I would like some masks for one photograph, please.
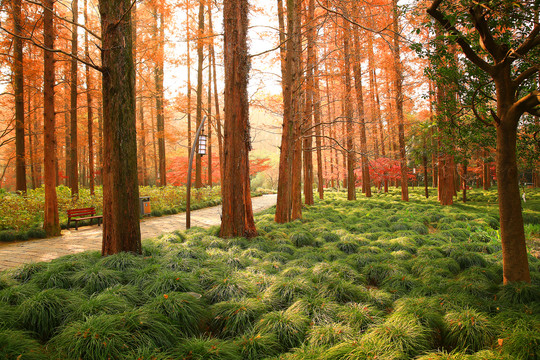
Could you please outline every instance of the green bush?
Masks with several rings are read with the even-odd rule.
[[[45,350],[36,340],[30,337],[28,333],[22,331],[12,330],[0,330],[0,358],[7,360],[45,360],[49,359]]]
[[[309,232],[305,231],[300,231],[292,234],[290,237],[291,242],[297,247],[310,246],[314,245],[314,239],[313,235]]]
[[[445,338],[446,345],[452,349],[456,349],[460,351],[474,352],[482,350],[489,346],[494,339],[495,330],[486,315],[472,309],[464,309],[462,310],[449,312],[445,316],[447,331]]]
[[[309,319],[297,311],[292,310],[290,311],[275,311],[265,314],[255,326],[255,331],[264,334],[274,334],[282,350],[286,350],[300,345],[304,340],[308,329]]]
[[[241,356],[240,347],[236,344],[230,341],[211,338],[189,338],[180,342],[178,346],[172,351],[173,359],[189,359],[212,360],[242,360]]]
[[[214,333],[225,338],[233,338],[243,334],[251,330],[256,320],[263,314],[267,307],[259,299],[242,299],[244,300],[222,302],[213,305],[210,310],[212,315],[210,325]]]

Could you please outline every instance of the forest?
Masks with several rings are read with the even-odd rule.
[[[0,0],[0,247],[41,238],[60,239],[74,209],[91,208],[103,219],[101,249],[60,257],[48,262],[33,262],[0,272],[0,357],[8,359],[477,359],[540,359],[540,2],[531,0],[364,0]],[[220,205],[220,227],[187,227],[151,239],[141,236],[142,198],[149,198],[154,218]],[[275,206],[258,213],[253,212],[252,197],[275,193]]]

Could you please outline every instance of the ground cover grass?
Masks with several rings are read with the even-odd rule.
[[[19,194],[6,192],[0,189],[0,242],[17,241],[47,237],[42,227],[44,212],[44,187],[33,190],[29,189],[26,196]],[[140,187],[140,196],[150,196],[151,215],[156,217],[184,212],[186,208],[186,188],[173,186],[160,187],[152,186]],[[67,227],[67,210],[76,208],[95,207],[98,214],[102,213],[103,196],[101,187],[96,187],[94,195],[90,195],[88,188],[80,188],[79,198],[74,201],[71,197],[71,190],[65,186],[58,186],[57,191],[60,221],[62,228]],[[194,210],[221,204],[221,191],[219,185],[211,188],[192,189],[191,209]],[[269,192],[265,190],[252,191],[253,197]]]
[[[0,358],[11,359],[266,359],[347,359],[540,359],[540,259],[529,256],[533,283],[502,286],[502,260],[497,213],[493,210],[494,194],[481,192],[481,201],[443,207],[413,191],[410,203],[401,203],[397,190],[387,194],[375,194],[374,198],[348,202],[343,192],[328,192],[323,200],[304,210],[304,219],[281,225],[273,223],[273,208],[256,216],[259,237],[249,240],[238,238],[225,240],[215,237],[218,229],[179,231],[143,242],[144,256],[120,254],[103,258],[95,251],[60,258],[48,263],[31,264],[0,274]],[[531,214],[526,220],[530,239],[539,236],[535,229],[540,214],[536,202],[540,193],[530,193],[524,209]]]

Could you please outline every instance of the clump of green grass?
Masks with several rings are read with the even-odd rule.
[[[344,341],[349,341],[356,337],[355,331],[349,326],[342,323],[326,323],[328,324],[317,325],[310,328],[307,338],[308,343],[312,346],[332,346]]]
[[[255,331],[264,334],[271,334],[275,335],[282,350],[286,350],[300,345],[304,340],[308,329],[309,319],[297,311],[292,310],[290,311],[276,311],[270,312],[264,315],[255,326]]]
[[[280,347],[274,334],[264,334],[252,332],[250,332],[240,337],[236,342],[236,343],[240,351],[241,358],[244,360],[256,360],[263,359],[267,357],[275,355],[279,353]]]
[[[29,334],[23,331],[4,329],[6,330],[0,330],[0,358],[7,360],[45,360],[49,358],[44,348],[39,343],[39,342],[29,336]]]
[[[446,345],[452,349],[456,349],[460,351],[475,352],[483,349],[489,346],[494,339],[495,331],[493,326],[486,315],[472,309],[462,309],[464,310],[448,312],[445,316],[447,331],[445,338]]]
[[[210,323],[212,331],[218,335],[225,338],[233,338],[251,330],[256,320],[263,314],[266,309],[266,307],[262,301],[257,299],[242,299],[242,300],[222,302],[214,305],[210,309],[212,316]]]
[[[310,319],[310,323],[317,325],[335,322],[340,318],[338,317],[341,307],[338,303],[327,298],[315,296],[305,297],[292,304],[289,309],[294,312],[302,313]]]
[[[99,262],[103,267],[114,270],[124,271],[130,268],[135,268],[143,266],[142,259],[141,257],[132,253],[125,252],[121,252],[116,254],[107,256],[105,257]]]
[[[350,281],[344,280],[334,276],[335,277],[329,277],[319,286],[318,291],[319,296],[328,298],[339,303],[356,302],[363,301],[368,297],[366,289],[362,285],[357,285]]]
[[[512,305],[527,304],[540,300],[540,288],[538,285],[521,282],[515,282],[504,285],[501,289],[498,294],[498,298],[500,302]]]
[[[72,278],[74,285],[81,289],[86,293],[90,295],[97,292],[100,292],[107,288],[122,283],[122,274],[120,271],[107,269],[99,265],[92,265],[73,273]]]
[[[182,341],[172,351],[173,358],[178,359],[224,360],[228,359],[232,360],[241,359],[240,347],[235,343],[230,341],[213,338],[206,338],[189,338]]]
[[[212,280],[207,289],[204,293],[204,297],[212,304],[220,302],[244,297],[248,297],[254,294],[254,286],[235,274],[224,274]]]
[[[102,314],[116,314],[124,312],[131,308],[130,304],[125,298],[119,297],[111,293],[102,293],[90,296],[88,299],[83,299],[69,314],[67,322],[71,322],[75,320],[81,320],[90,316]]]
[[[404,359],[408,358],[394,347],[388,344],[387,342],[371,338],[365,340],[355,341],[343,342],[326,350],[325,355],[322,359],[329,360],[337,359],[342,360],[389,360]]]
[[[50,345],[61,358],[74,360],[81,359],[95,360],[108,359],[120,359],[124,353],[134,348],[136,345],[134,337],[125,327],[125,321],[121,316],[115,315],[104,315],[92,316],[83,320],[75,321],[66,326],[60,333],[51,340]]]
[[[20,315],[19,318],[19,323],[22,328],[35,333],[38,338],[43,341],[50,339],[64,322],[68,316],[72,307],[80,301],[80,297],[76,292],[72,292],[62,289],[47,289],[34,295],[22,302],[19,308]]]
[[[23,301],[41,290],[36,284],[32,283],[24,283],[24,284],[8,287],[0,291],[0,302],[4,302],[10,305],[19,305]]]
[[[41,262],[39,263],[28,263],[21,266],[16,269],[13,274],[13,278],[19,282],[24,283],[32,279],[34,275],[44,270],[48,267],[45,263]]]
[[[129,284],[125,285],[119,284],[110,287],[101,292],[102,296],[103,295],[109,294],[115,297],[126,300],[130,306],[140,306],[144,304],[149,298],[148,294],[135,285]]]
[[[75,272],[80,271],[83,267],[80,262],[72,261],[57,261],[49,265],[46,270],[40,272],[35,275],[32,280],[35,283],[41,288],[61,288],[68,289],[74,286],[73,276]]]
[[[180,331],[182,335],[187,337],[199,335],[204,323],[208,317],[207,307],[197,294],[171,292],[166,294],[160,295],[150,301],[144,306],[146,309],[154,311],[166,317]]]
[[[373,264],[369,264],[364,267],[363,271],[369,284],[375,286],[379,286],[389,277],[396,274],[401,274],[402,270],[398,268],[394,265],[387,263],[377,263]]]
[[[367,342],[371,342],[378,344],[386,345],[393,348],[397,351],[406,355],[410,358],[414,357],[423,353],[430,348],[430,333],[417,319],[409,315],[397,315],[388,319],[383,323],[375,326],[370,329],[362,340]]]
[[[201,289],[195,278],[190,273],[162,270],[154,277],[149,277],[143,281],[142,286],[146,293],[154,297],[173,292],[190,292],[201,293]]]
[[[364,303],[356,303],[352,302],[346,304],[339,313],[339,317],[343,322],[347,323],[355,329],[362,332],[366,330],[370,325],[382,322],[382,312],[380,311],[370,304]]]
[[[531,321],[521,319],[517,321],[503,333],[499,341],[499,346],[502,346],[502,351],[507,354],[518,360],[536,359],[540,359],[540,320],[536,319]]]
[[[284,278],[277,281],[266,289],[263,296],[264,301],[269,303],[275,308],[286,308],[298,298],[311,294],[312,290],[312,285],[307,282],[304,278]]]
[[[157,311],[148,307],[141,307],[134,310],[119,315],[124,323],[125,329],[131,334],[133,339],[136,343],[135,346],[138,347],[144,346],[154,348],[163,348],[168,349],[174,346],[181,334],[178,328],[168,318]]]
[[[310,232],[306,231],[297,231],[290,235],[290,239],[291,241],[296,247],[313,246],[314,242],[314,238],[312,234]]]

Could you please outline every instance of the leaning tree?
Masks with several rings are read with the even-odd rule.
[[[448,38],[459,45],[463,53],[476,69],[488,75],[494,84],[496,97],[496,111],[490,111],[496,130],[497,178],[503,259],[503,273],[504,283],[524,281],[531,282],[528,264],[520,196],[516,150],[517,132],[520,119],[524,113],[540,115],[540,94],[535,76],[539,72],[540,44],[540,25],[538,21],[538,2],[530,1],[512,1],[508,0],[488,1],[461,0],[457,2],[446,0],[433,0],[427,11],[443,29]]]

